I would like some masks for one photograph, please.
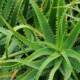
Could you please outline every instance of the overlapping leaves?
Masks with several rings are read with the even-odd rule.
[[[40,7],[44,10],[41,10],[35,1],[36,0],[29,0],[30,2],[33,14],[33,16],[36,15],[34,16],[36,17],[31,17],[31,19],[35,18],[34,21],[36,20],[38,23],[39,24],[35,25],[34,22],[29,25],[26,23],[25,17],[22,13],[25,4],[23,3],[26,1],[22,0],[23,1],[19,0],[16,3],[11,20],[10,20],[12,24],[10,25],[8,20],[8,22],[7,22],[11,9],[11,8],[7,10],[9,7],[10,1],[6,3],[5,0],[1,1],[2,2],[0,10],[3,12],[1,13],[5,12],[5,14],[4,15],[0,15],[0,25],[2,26],[0,29],[1,37],[7,41],[4,42],[5,46],[5,50],[1,58],[0,59],[1,70],[0,71],[4,71],[5,70],[6,72],[13,71],[8,77],[12,79],[14,77],[14,79],[16,75],[16,80],[41,80],[41,78],[45,78],[45,80],[53,80],[58,79],[58,76],[62,76],[61,77],[61,80],[63,79],[66,80],[78,80],[78,76],[77,75],[78,73],[76,68],[72,63],[73,61],[71,60],[77,60],[78,63],[76,63],[77,66],[80,65],[80,54],[75,49],[74,51],[75,43],[76,42],[80,32],[80,20],[78,19],[74,16],[70,16],[70,19],[73,19],[71,24],[74,24],[72,28],[69,32],[69,29],[67,17],[69,18],[66,14],[70,15],[68,12],[70,6],[72,5],[73,8],[74,4],[79,3],[79,1],[73,1],[69,4],[66,4],[65,0],[53,0],[45,2],[46,0],[42,1],[42,7]],[[22,70],[24,73],[22,75],[18,73],[20,72],[15,73],[15,69],[17,69],[19,72],[22,68],[21,72]],[[3,3],[4,5],[5,3],[7,7],[5,7],[3,11],[2,10]],[[26,70],[24,71],[23,69],[23,65]],[[20,24],[16,26],[15,23],[16,23]],[[15,25],[15,27],[11,26],[11,25]],[[58,75],[58,73],[59,71],[60,75]],[[77,45],[80,46],[80,44]],[[18,48],[18,49],[15,48],[19,47]],[[16,74],[14,76],[14,73]],[[21,7],[21,12],[20,10]],[[20,12],[21,14],[18,13]],[[54,19],[51,18],[53,17]],[[56,30],[55,32],[53,31]],[[7,12],[8,10],[8,14]],[[25,23],[24,21],[25,19]],[[6,67],[6,71],[5,69]],[[55,3],[57,4],[54,4]],[[53,11],[54,10],[56,11]],[[16,21],[13,21],[14,20]],[[21,24],[22,23],[24,24]],[[36,26],[38,27],[35,27]],[[46,76],[47,75],[49,76]]]

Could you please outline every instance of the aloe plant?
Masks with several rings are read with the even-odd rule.
[[[0,79],[12,80],[16,79],[17,80],[79,80],[80,66],[80,53],[79,49],[80,45],[79,41],[80,25],[80,20],[79,18],[80,10],[78,5],[80,4],[79,0],[73,0],[68,3],[67,4],[65,0],[45,0],[41,1],[40,5],[38,5],[38,2],[34,0],[8,0],[6,3],[6,0],[1,0],[0,11],[0,46],[3,46],[4,50],[1,49],[1,51],[3,51],[0,58],[0,72],[3,74],[0,74]],[[74,10],[78,12],[77,15],[74,15],[75,14]],[[70,20],[67,19],[69,18]],[[3,72],[5,71],[6,73]]]

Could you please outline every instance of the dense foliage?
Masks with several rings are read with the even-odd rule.
[[[80,1],[78,0],[0,0],[0,80],[80,80]]]

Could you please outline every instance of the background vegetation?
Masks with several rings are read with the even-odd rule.
[[[0,80],[80,80],[80,1],[78,0],[0,0]]]

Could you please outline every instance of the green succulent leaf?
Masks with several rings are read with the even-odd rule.
[[[74,27],[66,40],[65,39],[64,46],[66,48],[72,48],[75,42],[76,41],[80,31],[80,21],[78,21],[74,26]]]
[[[54,53],[51,55],[44,61],[40,67],[38,72],[35,78],[37,80],[38,80],[41,74],[48,64],[52,61],[58,58],[59,56],[60,58],[60,54],[59,54],[55,52],[56,53]]]
[[[35,2],[35,1],[30,0],[30,2],[36,15],[39,22],[40,27],[43,34],[44,34],[45,38],[46,41],[51,42],[53,43],[54,41],[54,36],[52,31],[44,15],[40,12],[38,7],[36,3]]]
[[[57,17],[56,24],[56,44],[59,49],[62,49],[63,48],[63,44],[66,30],[66,24],[65,26],[66,22],[65,16],[66,12],[66,8],[64,7],[65,3],[65,1],[63,0],[58,0],[57,3],[57,8],[56,19]],[[63,6],[61,8],[58,6]]]
[[[58,60],[60,59],[56,60],[56,61],[53,68],[52,69],[49,75],[49,79],[47,80],[53,80],[54,78],[54,76],[58,69],[59,69],[62,62],[62,59]]]

